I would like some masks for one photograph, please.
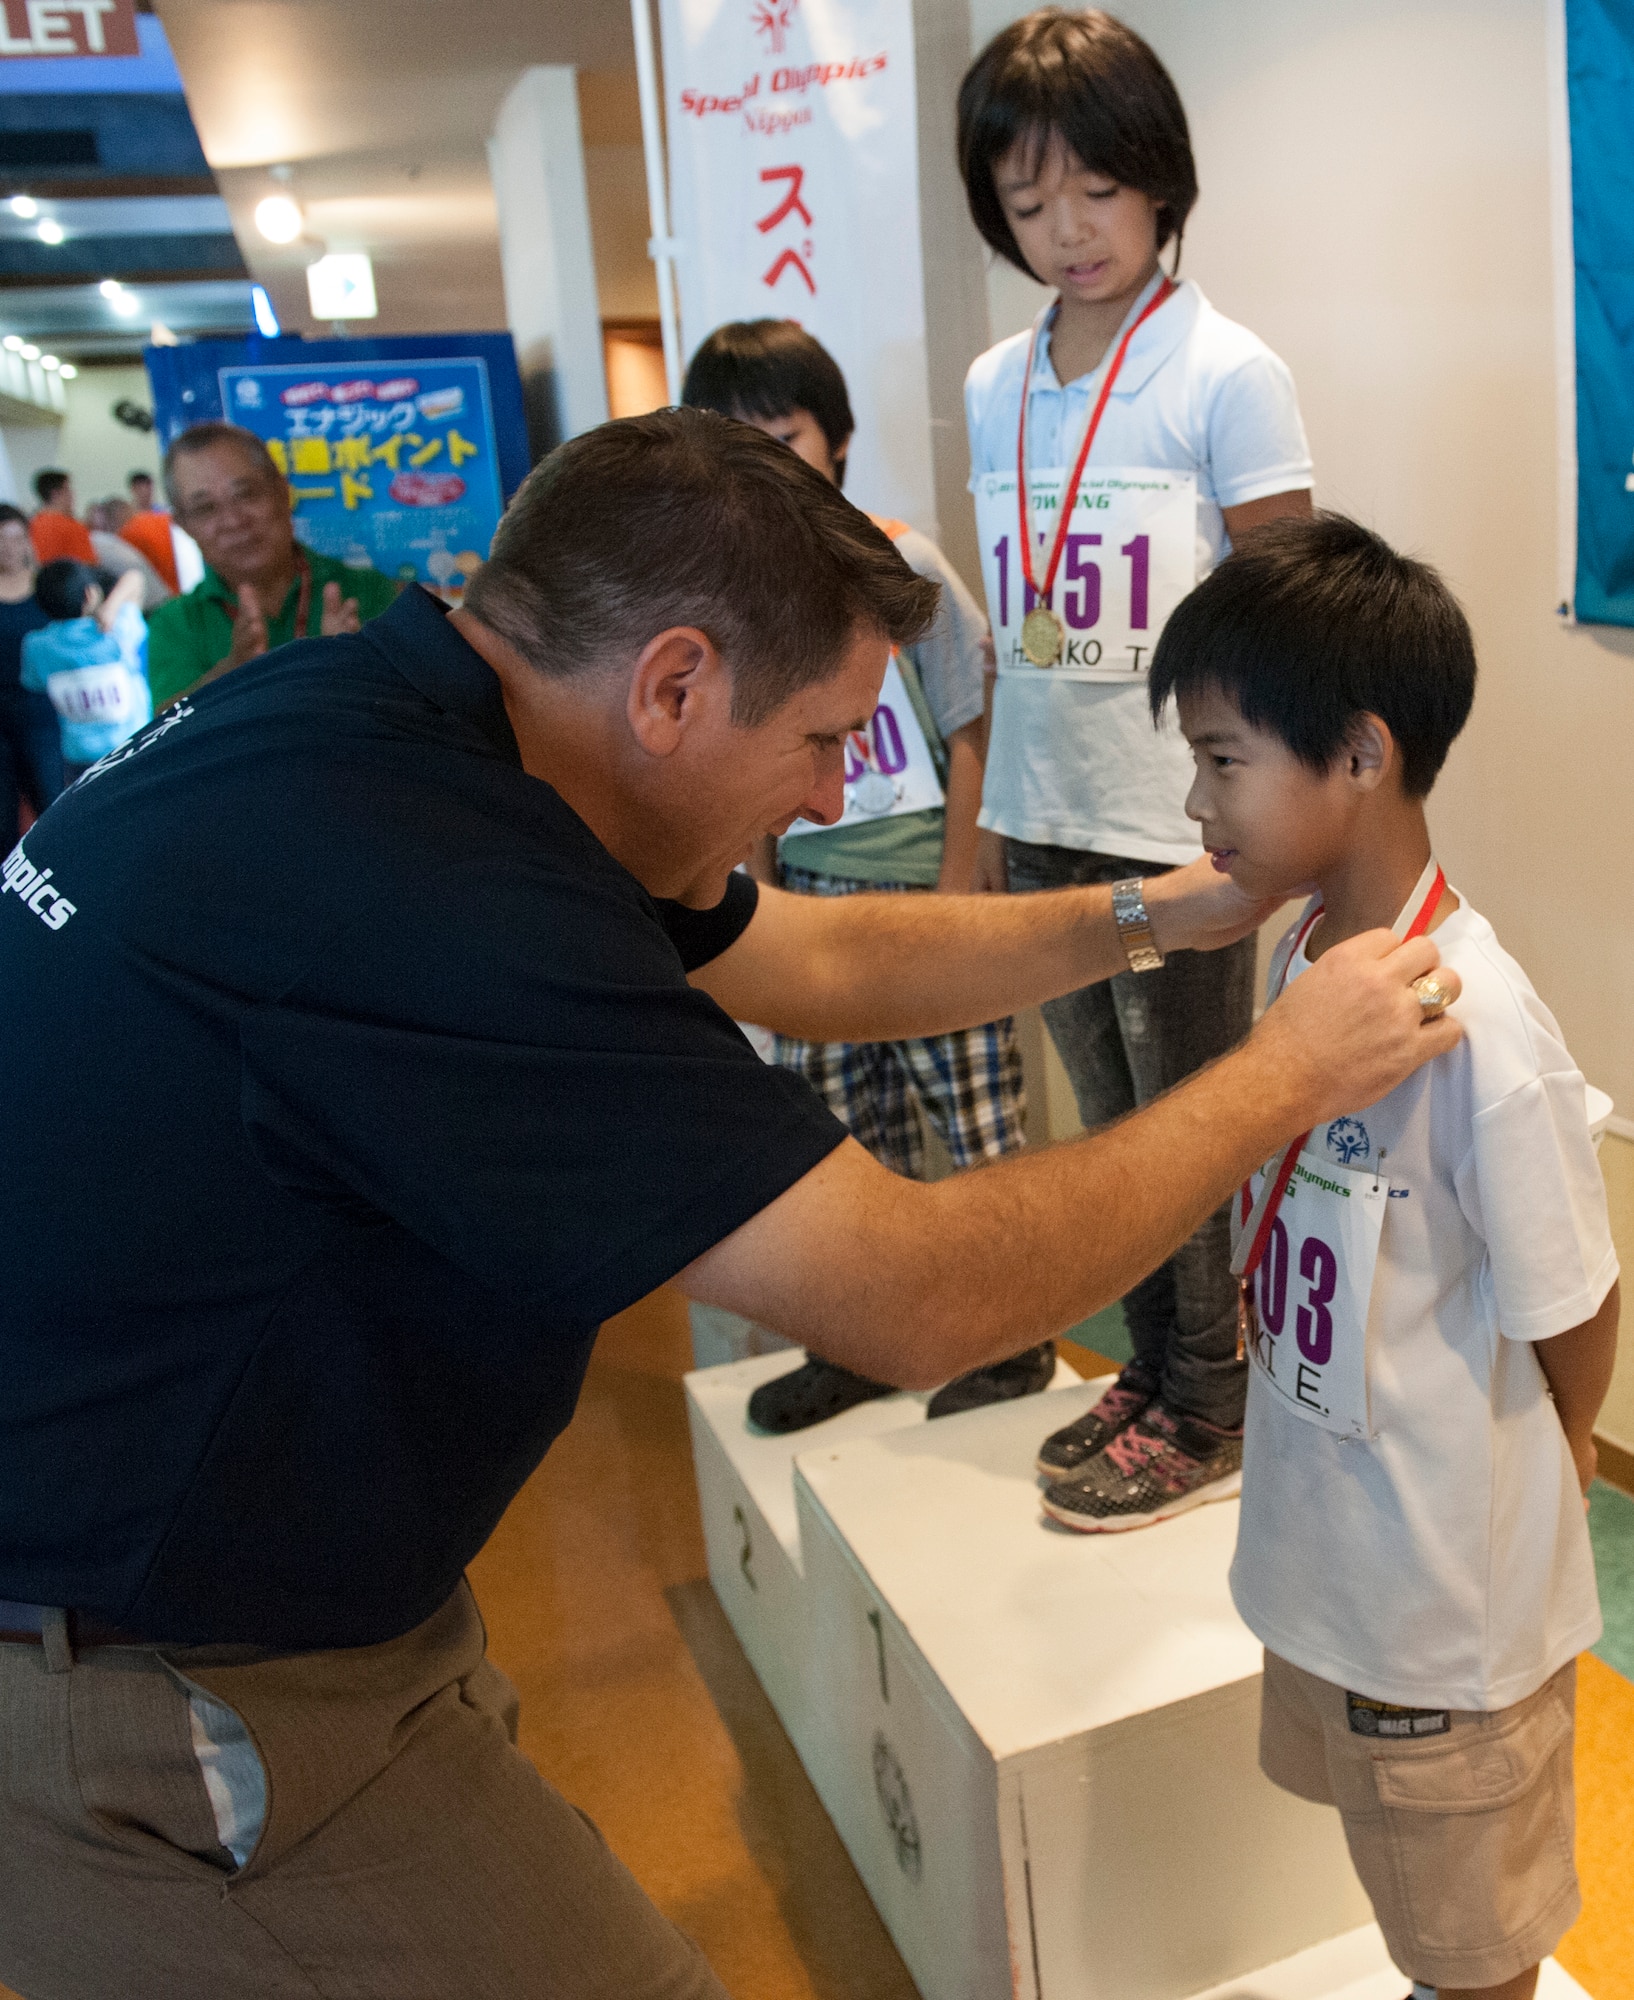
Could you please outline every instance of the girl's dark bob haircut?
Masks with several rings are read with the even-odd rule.
[[[1179,244],[1199,191],[1185,111],[1171,77],[1142,37],[1101,9],[1073,11],[1047,6],[1024,16],[993,38],[960,83],[957,112],[957,150],[972,218],[987,244],[1015,267],[1032,276],[1003,212],[994,179],[994,164],[1020,142],[1029,146],[1034,172],[1053,137],[1062,139],[1086,168],[1145,194],[1158,204],[1158,248]]]

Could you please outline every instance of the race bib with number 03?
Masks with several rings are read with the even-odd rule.
[[[1390,1183],[1373,1172],[1346,1168],[1309,1151],[1301,1154],[1273,1222],[1254,1280],[1254,1312],[1248,1335],[1249,1360],[1268,1389],[1294,1414],[1335,1434],[1355,1438],[1372,1437],[1368,1408],[1366,1326]],[[1250,1183],[1257,1199],[1262,1175]]]
[[[136,677],[120,662],[56,671],[47,676],[47,695],[57,715],[68,723],[121,725],[137,714],[139,703]]]
[[[943,807],[946,798],[930,748],[904,682],[895,653],[888,662],[877,707],[865,732],[854,732],[845,745],[845,804],[838,826],[845,827]],[[831,830],[800,819],[788,829],[785,839]]]
[[[1021,624],[1038,602],[1022,571],[1017,477],[1013,471],[980,475],[974,489],[985,586],[999,672],[1106,683],[1143,681],[1157,637],[1172,610],[1197,582],[1196,477],[1168,470],[1126,467],[1086,470],[1078,490],[1050,602],[1064,629],[1061,655],[1053,666],[1039,668],[1027,659],[1021,644]],[[1030,479],[1030,513],[1037,544],[1035,574],[1041,571],[1055,532],[1066,472],[1057,469],[1035,472]]]

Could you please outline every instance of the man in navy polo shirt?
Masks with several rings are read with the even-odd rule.
[[[460,613],[414,590],[360,634],[281,648],[177,706],[79,781],[0,869],[0,1270],[0,1978],[39,2000],[220,2000],[223,1995],[719,1997],[710,1969],[514,1746],[514,1696],[489,1663],[463,1568],[570,1415],[598,1323],[670,1277],[872,1376],[924,1385],[1019,1350],[1122,1293],[1289,1136],[1383,1092],[1455,1038],[1407,990],[1437,953],[1378,934],[1336,948],[1272,1010],[1243,1050],[1122,1125],[1088,1140],[925,1186],[882,1170],[793,1074],[757,1062],[731,1016],[811,1039],[896,1039],[977,1023],[1109,975],[1130,961],[1104,887],[1017,899],[795,898],[731,872],[760,837],[840,812],[844,735],[871,715],[888,654],[929,620],[935,593],[835,488],[757,430],[677,410],[606,426],[561,448],[529,479]],[[1149,884],[1148,950],[1225,944],[1264,915],[1203,864]]]

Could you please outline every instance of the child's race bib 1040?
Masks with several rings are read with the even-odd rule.
[[[1372,1435],[1368,1409],[1366,1350],[1367,1319],[1390,1183],[1372,1171],[1345,1167],[1308,1149],[1300,1156],[1274,1220],[1254,1281],[1254,1310],[1248,1336],[1249,1357],[1263,1384],[1294,1414],[1338,1435],[1364,1439]],[[1262,1175],[1250,1183],[1257,1201]]]
[[[1021,624],[1038,601],[1022,569],[1017,479],[1014,471],[983,474],[974,485],[987,602],[999,672],[1106,683],[1144,680],[1158,635],[1172,610],[1197,582],[1196,481],[1192,474],[1159,469],[1123,467],[1085,470],[1074,504],[1050,601],[1063,627],[1062,653],[1054,665],[1040,668],[1028,660],[1021,644]],[[1033,574],[1042,579],[1055,534],[1066,472],[1056,469],[1035,472],[1030,478],[1030,515],[1035,541]]]
[[[845,745],[845,805],[839,826],[846,827],[942,807],[946,799],[934,760],[893,652],[884,677],[879,702],[866,730],[851,733]],[[788,829],[785,839],[831,830],[801,819]]]
[[[53,672],[47,676],[47,695],[55,711],[63,721],[76,724],[120,725],[135,718],[139,704],[136,678],[124,664],[115,662]]]

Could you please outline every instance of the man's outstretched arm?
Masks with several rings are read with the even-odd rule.
[[[1127,970],[1128,959],[1112,918],[1110,888],[1096,885],[1020,897],[865,895],[839,898],[796,896],[763,886],[756,912],[744,934],[723,954],[697,970],[691,979],[734,1017],[813,1041],[877,1041],[929,1035],[977,1025]],[[1144,892],[1157,946],[1161,951],[1216,948],[1245,936],[1273,913],[1278,904],[1250,900],[1205,860],[1145,880]]]
[[[1376,1101],[1425,1061],[1455,1045],[1461,1031],[1449,1017],[1427,1022],[1408,984],[1438,962],[1433,939],[1398,942],[1382,930],[1356,937],[1326,953],[1269,1012],[1243,1047],[1105,1132],[926,1184],[894,1176],[851,1140],[680,1275],[692,1297],[738,1311],[858,1372],[909,1387],[927,1387],[1062,1331],[1115,1298],[1166,1258],[1245,1178],[1286,1142],[1324,1120]]]

